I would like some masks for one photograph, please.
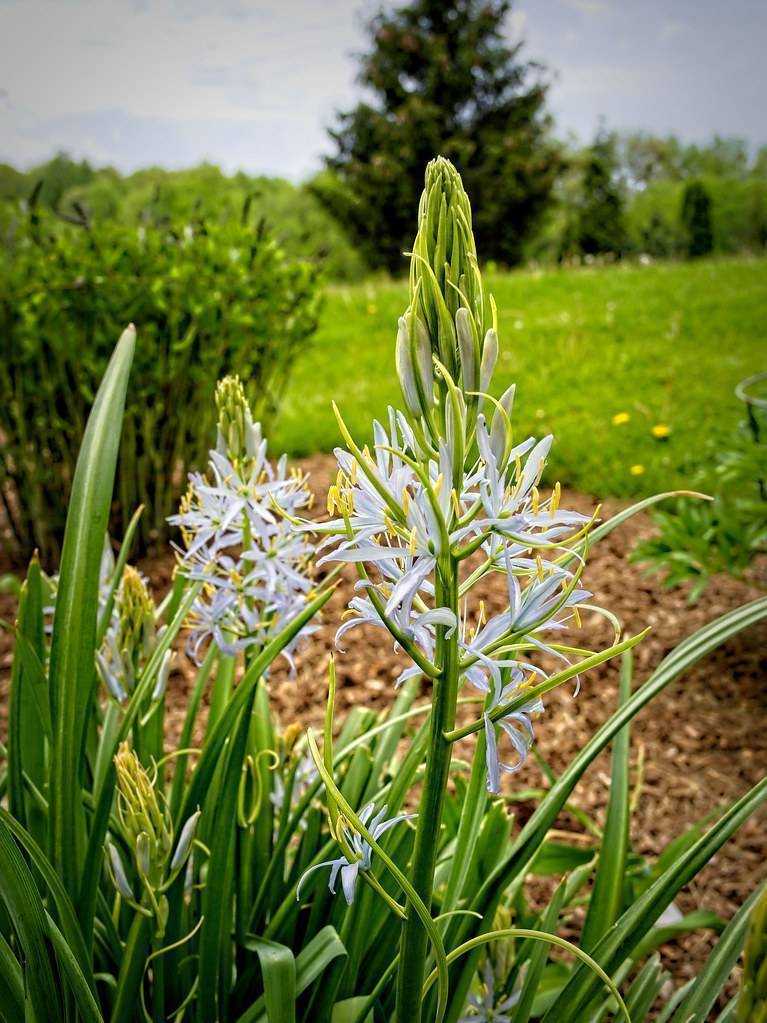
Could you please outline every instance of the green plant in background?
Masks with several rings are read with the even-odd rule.
[[[712,501],[703,503],[680,501],[669,509],[656,511],[653,516],[658,535],[638,543],[631,560],[648,563],[651,571],[664,573],[663,585],[672,586],[691,583],[690,600],[695,603],[714,574],[723,572],[741,578],[758,555],[767,553],[767,437],[764,413],[767,402],[748,391],[764,379],[764,374],[744,381],[736,391],[749,408],[749,420],[724,443],[709,443],[710,460],[707,468],[698,475],[697,486],[712,495]]]
[[[338,451],[340,474],[329,494],[330,521],[304,522],[309,501],[302,477],[271,461],[239,380],[224,379],[217,390],[217,436],[204,473],[193,473],[175,523],[181,530],[179,565],[171,592],[156,605],[127,560],[139,521],[133,517],[115,560],[102,553],[136,332],[123,334],[96,396],[76,468],[59,576],[48,580],[33,558],[20,595],[11,684],[9,738],[0,781],[0,948],[0,1019],[33,1021],[249,1023],[365,1023],[369,1020],[488,1020],[513,1011],[514,1023],[598,1023],[611,1017],[642,1023],[655,1006],[665,1023],[704,1023],[741,951],[758,890],[727,925],[702,911],[680,920],[672,901],[767,797],[767,779],[674,842],[654,864],[641,861],[630,849],[629,726],[634,716],[699,658],[767,615],[767,597],[722,616],[686,639],[633,692],[630,650],[642,636],[623,638],[613,614],[614,643],[590,652],[556,627],[597,612],[580,584],[587,551],[628,518],[670,495],[649,498],[601,524],[561,509],[559,487],[543,495],[539,475],[551,441],[512,437],[512,387],[498,400],[487,393],[499,348],[494,307],[486,298],[476,263],[468,199],[453,167],[441,159],[429,166],[413,256],[410,304],[398,327],[396,357],[405,408],[375,428],[374,447],[359,449],[338,416],[347,449]],[[383,715],[358,706],[334,729],[334,663],[323,738],[281,725],[270,708],[270,664],[293,649],[332,594],[333,578],[313,569],[316,533],[324,559],[355,564],[361,578],[338,638],[358,623],[378,623],[409,656],[400,690]],[[547,782],[525,827],[515,830],[500,779],[526,757],[544,694],[618,654],[624,657],[619,707],[558,777],[544,765]],[[594,844],[572,848],[549,836],[587,768],[612,743],[612,785],[604,830],[575,808]],[[700,976],[669,996],[655,949],[693,926],[722,932]],[[185,628],[188,653],[197,664],[176,751],[163,753],[167,663]],[[470,593],[489,572],[501,573],[510,606],[489,619]],[[534,910],[524,894],[528,876],[560,876],[550,902]],[[587,907],[579,945],[560,936],[576,905]],[[552,653],[558,669],[548,674],[539,658]],[[566,954],[549,962],[550,945]],[[208,720],[199,715],[208,689]]]
[[[691,181],[686,184],[683,195],[680,219],[687,238],[687,254],[691,257],[699,257],[710,253],[713,248],[713,237],[711,217],[711,198],[704,185],[699,181]]]
[[[135,508],[142,503],[147,510],[139,528],[143,543],[167,537],[166,519],[178,502],[187,467],[202,462],[214,422],[207,396],[211,380],[236,363],[247,382],[248,394],[263,418],[274,413],[292,364],[308,343],[317,323],[319,285],[316,267],[287,258],[268,229],[236,220],[210,224],[195,220],[165,227],[129,227],[110,222],[76,227],[62,224],[54,215],[36,207],[18,223],[12,243],[0,253],[0,318],[4,371],[0,380],[0,491],[18,550],[28,555],[35,546],[49,562],[58,551],[73,474],[77,445],[96,386],[106,366],[117,325],[127,317],[141,325],[142,337],[126,411],[112,527],[124,531]]]

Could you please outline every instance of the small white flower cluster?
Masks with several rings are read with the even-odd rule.
[[[254,423],[238,379],[229,377],[218,385],[219,423],[217,448],[211,451],[206,474],[190,473],[189,486],[178,513],[168,521],[181,528],[184,544],[180,552],[185,575],[205,583],[189,614],[191,630],[187,649],[199,664],[207,642],[212,639],[226,655],[254,646],[262,649],[303,607],[312,589],[310,570],[313,549],[306,531],[296,524],[296,515],[312,505],[305,479],[298,471],[289,472],[285,455],[274,465],[267,459],[267,445],[259,423]],[[282,651],[293,667],[291,652],[297,638]],[[302,636],[313,631],[305,626]]]
[[[583,532],[588,517],[559,507],[559,486],[544,500],[538,489],[552,437],[511,446],[507,424],[514,392],[508,391],[488,428],[484,415],[477,413],[474,456],[462,457],[467,441],[440,438],[436,450],[426,451],[403,413],[389,410],[389,431],[376,421],[373,453],[366,449],[335,450],[340,474],[329,496],[329,510],[340,514],[320,527],[329,534],[322,546],[334,546],[320,561],[355,562],[359,567],[358,593],[349,604],[348,619],[337,632],[337,639],[356,625],[373,624],[386,628],[415,660],[398,681],[420,674],[434,661],[437,629],[458,630],[462,678],[484,694],[489,790],[498,792],[501,771],[516,771],[524,761],[533,736],[531,716],[544,710],[541,700],[534,697],[497,721],[517,754],[511,766],[499,760],[496,730],[489,714],[546,678],[544,671],[521,657],[518,651],[531,647],[556,654],[541,634],[564,628],[590,594],[577,586],[579,575],[549,555]],[[462,611],[435,604],[435,575],[444,559],[464,560],[476,552],[483,560],[461,585]],[[508,608],[486,621],[481,603],[471,628],[467,596],[473,585],[489,572],[501,572],[507,579]],[[381,577],[373,581],[363,566],[376,565]],[[462,450],[456,460],[456,443]]]

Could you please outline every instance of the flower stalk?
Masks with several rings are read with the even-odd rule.
[[[444,737],[455,725],[459,677],[459,655],[457,630],[440,625],[437,634],[436,654],[441,673],[433,682],[429,741],[424,781],[419,809],[411,881],[426,907],[431,909],[434,876],[451,755],[451,743]],[[422,995],[428,939],[421,922],[412,912],[402,926],[399,967],[397,981],[397,1023],[420,1020]],[[458,616],[458,562],[451,556],[447,556],[438,564],[435,582],[435,598],[439,606],[450,608]]]

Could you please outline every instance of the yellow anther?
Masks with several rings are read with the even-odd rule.
[[[439,496],[440,491],[443,483],[443,475],[440,473],[437,478],[434,485],[434,490],[435,496]]]
[[[561,496],[561,486],[559,481],[557,481],[553,489],[550,504],[550,513],[552,517],[555,515],[559,507]]]
[[[536,554],[537,575],[540,582],[542,582],[544,578],[543,562],[540,554]]]
[[[533,514],[536,515],[538,514],[539,506],[539,501],[540,495],[537,486],[534,486],[531,493],[532,501]]]
[[[522,472],[521,460],[518,454],[515,457],[515,472],[517,477],[520,477]]]
[[[461,515],[461,511],[456,490],[453,488],[451,492],[451,496],[452,502],[456,517],[460,519]]]
[[[573,610],[573,614],[574,620],[576,624],[576,627],[580,629],[582,626],[581,620],[578,607],[574,605]]]
[[[358,464],[356,458],[353,458],[351,464],[351,480],[353,485],[356,485],[357,481],[357,476]]]
[[[402,507],[406,516],[409,510],[410,502],[410,496],[408,491],[405,486],[402,493]]]
[[[410,536],[409,548],[411,556],[415,556],[416,552],[416,545],[417,533],[416,528],[417,527],[413,526],[411,531]]]
[[[327,512],[329,515],[333,513],[334,508],[337,504],[338,494],[338,489],[334,484],[328,489],[327,504]]]

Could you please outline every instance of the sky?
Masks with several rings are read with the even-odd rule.
[[[62,149],[99,165],[112,164],[126,172],[149,164],[183,168],[208,159],[227,169],[282,175],[298,181],[316,170],[331,147],[326,133],[336,110],[349,108],[359,96],[354,55],[366,48],[365,20],[379,5],[369,0],[0,0],[0,160],[25,168]],[[525,40],[524,54],[547,65],[553,77],[549,104],[559,134],[589,140],[603,117],[609,128],[679,134],[686,141],[705,141],[715,134],[744,136],[753,147],[767,143],[767,59],[767,2],[760,0],[517,0],[505,25],[510,41]]]

